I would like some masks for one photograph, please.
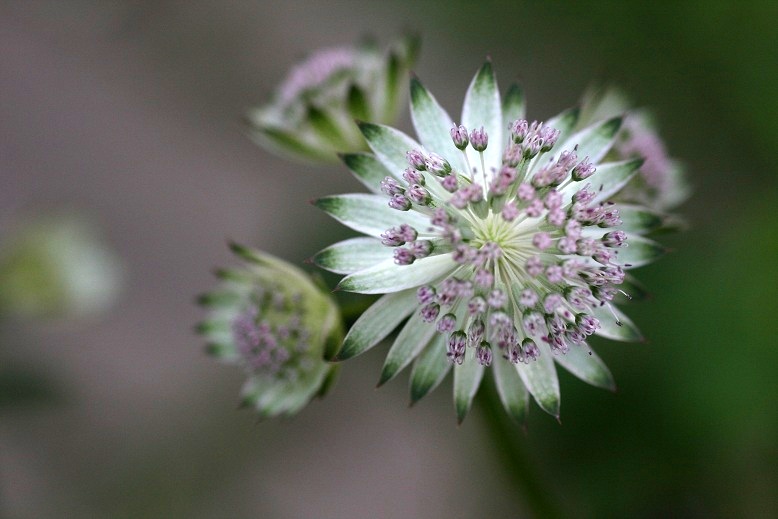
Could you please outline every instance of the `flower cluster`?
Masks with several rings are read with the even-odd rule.
[[[219,290],[200,296],[200,303],[211,311],[209,317],[197,327],[207,340],[209,353],[222,360],[242,366],[250,376],[243,390],[243,404],[255,407],[262,416],[296,413],[314,396],[327,390],[335,376],[335,366],[322,361],[326,349],[338,346],[343,336],[338,308],[333,300],[316,286],[306,274],[288,264],[266,254],[232,244],[233,251],[248,263],[243,268],[218,270],[217,275],[223,282]]]
[[[411,80],[411,116],[420,142],[390,127],[363,122],[359,126],[373,153],[344,155],[344,163],[374,194],[350,194],[320,198],[315,204],[338,220],[369,237],[346,240],[325,249],[313,259],[321,267],[344,275],[340,289],[367,294],[384,294],[352,327],[335,359],[344,360],[371,348],[407,319],[389,351],[380,380],[381,385],[412,362],[411,397],[415,402],[437,386],[453,367],[455,405],[460,422],[466,415],[487,366],[492,366],[497,388],[507,412],[523,420],[530,394],[545,411],[558,417],[560,397],[555,362],[590,384],[613,389],[611,373],[585,342],[593,334],[616,340],[640,340],[640,333],[615,305],[636,290],[628,271],[657,259],[664,249],[643,235],[657,228],[658,214],[640,205],[615,203],[622,189],[636,177],[644,159],[607,160],[622,126],[622,117],[599,120],[578,130],[579,110],[569,110],[545,122],[525,120],[523,92],[513,85],[502,100],[490,62],[478,71],[468,89],[460,121],[456,124],[418,80]]]
[[[390,123],[394,119],[404,91],[402,87],[408,72],[416,58],[418,43],[417,37],[407,36],[393,43],[386,54],[370,42],[354,47],[340,47],[319,50],[293,68],[278,88],[271,103],[248,111],[246,116],[250,136],[263,146],[287,156],[312,162],[331,162],[337,160],[336,151],[364,149],[364,142],[353,120],[358,119]]]
[[[582,103],[582,113],[579,119],[579,127],[604,119],[624,114],[623,124],[615,139],[610,155],[614,159],[623,159],[640,156],[644,161],[637,176],[619,193],[618,200],[629,203],[637,202],[661,213],[674,209],[689,197],[691,192],[683,165],[677,160],[670,157],[663,141],[656,130],[650,113],[644,110],[629,110],[629,102],[621,92],[613,88],[606,89],[591,89],[584,97]],[[676,225],[681,222],[676,218],[664,216],[667,225]]]

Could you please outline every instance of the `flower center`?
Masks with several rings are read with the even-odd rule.
[[[516,222],[507,222],[500,214],[496,214],[490,209],[486,217],[482,219],[474,219],[470,225],[473,233],[472,246],[479,248],[490,242],[495,244],[504,251],[509,250],[515,250],[521,247],[526,240],[522,240],[522,234]]]
[[[532,243],[533,229],[529,228],[521,220],[506,221],[499,212],[495,213],[490,209],[487,216],[471,223],[473,237],[470,241],[470,245],[480,250],[489,249],[496,249],[498,252],[490,266],[496,280],[501,281],[507,285],[516,282],[523,283],[528,277],[524,266],[528,258],[532,257],[537,251]]]

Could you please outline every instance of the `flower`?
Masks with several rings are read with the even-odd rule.
[[[415,61],[418,47],[418,38],[408,35],[393,43],[385,56],[375,45],[368,43],[353,47],[338,47],[318,50],[292,69],[276,91],[271,102],[248,112],[246,117],[250,136],[269,150],[294,158],[311,162],[332,162],[337,160],[336,152],[365,149],[365,143],[353,119],[357,119],[391,123],[394,119],[404,90],[402,84],[408,71]]]
[[[39,216],[23,222],[4,237],[0,253],[0,314],[10,314],[32,318],[79,318],[96,315],[108,309],[118,297],[121,290],[124,274],[120,258],[103,240],[98,229],[81,215],[65,213],[51,216]]]
[[[525,121],[523,93],[515,84],[502,101],[490,62],[478,71],[467,91],[460,122],[455,123],[417,79],[411,79],[411,115],[420,143],[399,131],[383,125],[362,123],[360,127],[373,153],[347,154],[342,158],[354,175],[374,193],[322,197],[315,204],[345,225],[367,235],[334,244],[315,255],[314,262],[325,269],[345,275],[339,289],[382,296],[354,323],[334,359],[345,360],[374,346],[405,321],[387,355],[379,386],[413,363],[410,381],[412,403],[426,395],[453,369],[454,402],[459,422],[465,418],[488,365],[492,367],[497,389],[506,410],[517,420],[524,420],[530,394],[546,412],[559,417],[560,395],[555,362],[590,384],[613,390],[613,377],[585,341],[591,334],[622,341],[641,340],[640,331],[615,305],[630,294],[641,295],[628,271],[657,259],[665,250],[643,235],[655,227],[655,213],[637,204],[619,205],[610,201],[639,173],[642,158],[603,162],[621,128],[622,117],[609,118],[574,132],[579,110],[569,110],[543,123]]]
[[[207,352],[225,362],[242,366],[249,377],[242,391],[243,405],[254,406],[261,416],[291,415],[297,412],[315,396],[323,396],[334,381],[337,367],[322,360],[326,349],[338,346],[343,337],[340,313],[333,299],[313,283],[304,272],[281,260],[262,252],[231,244],[232,251],[247,263],[242,268],[218,270],[216,274],[222,281],[220,288],[199,298],[199,303],[210,310],[208,318],[196,327],[208,342]]]
[[[615,160],[642,156],[644,162],[636,176],[618,195],[618,200],[628,203],[635,202],[642,204],[660,213],[664,213],[674,209],[688,198],[691,193],[683,164],[669,156],[665,145],[658,133],[650,113],[645,110],[629,110],[629,101],[622,92],[614,88],[598,89],[592,88],[584,96],[582,102],[582,113],[577,127],[582,127],[600,120],[624,114],[623,123],[608,157]],[[676,218],[665,217],[667,227],[681,222]]]

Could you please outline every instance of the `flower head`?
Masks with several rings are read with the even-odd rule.
[[[242,268],[218,271],[217,275],[222,281],[221,288],[200,297],[200,304],[208,308],[210,313],[207,319],[198,325],[198,331],[208,340],[208,352],[221,360],[242,366],[249,377],[242,391],[244,404],[255,407],[262,417],[296,413],[316,395],[322,395],[334,381],[335,367],[322,360],[327,348],[337,347],[343,336],[338,307],[329,295],[320,290],[304,272],[270,255],[232,244],[233,251],[247,263]]]
[[[82,317],[96,314],[106,310],[118,298],[124,275],[121,261],[102,239],[97,229],[80,215],[65,214],[54,217],[40,217],[27,221],[4,238],[0,251],[0,314],[11,314],[34,318],[49,317]]]
[[[670,156],[657,130],[650,113],[645,110],[629,110],[630,106],[627,97],[614,87],[605,89],[592,89],[584,96],[582,104],[582,113],[578,123],[579,127],[604,119],[624,114],[623,123],[608,157],[615,160],[637,157],[642,157],[644,161],[637,176],[619,193],[618,200],[628,203],[636,202],[662,213],[674,209],[689,197],[691,192],[683,165],[678,161]],[[674,224],[673,218],[667,218],[667,224]]]
[[[546,412],[558,416],[560,398],[555,362],[590,384],[613,389],[611,373],[585,342],[593,334],[617,340],[638,340],[642,335],[615,305],[634,286],[627,271],[657,259],[664,249],[644,236],[656,221],[652,212],[638,205],[623,206],[611,202],[639,171],[643,159],[604,161],[622,125],[621,117],[602,120],[575,132],[578,110],[569,110],[545,122],[525,121],[522,91],[514,85],[502,101],[490,63],[484,64],[469,86],[460,121],[454,121],[417,79],[411,80],[411,115],[420,142],[388,126],[363,123],[360,127],[373,153],[344,155],[345,164],[375,194],[351,194],[321,198],[315,204],[349,227],[369,236],[333,244],[313,258],[320,267],[345,275],[339,288],[367,294],[385,294],[355,322],[336,358],[347,359],[375,345],[407,319],[389,351],[379,384],[385,383],[412,362],[411,397],[415,402],[439,384],[451,368],[454,372],[454,401],[460,422],[468,411],[486,368],[491,366],[504,407],[517,419],[523,419],[530,393]],[[427,196],[410,195],[422,187]],[[391,183],[391,193],[380,188]]]
[[[360,150],[366,147],[353,119],[368,120],[388,123],[393,121],[404,89],[401,86],[408,71],[415,61],[418,44],[417,38],[408,36],[393,43],[386,54],[371,43],[353,47],[340,47],[318,50],[293,68],[277,89],[271,102],[248,112],[247,117],[251,136],[265,147],[291,157],[313,162],[331,162],[337,159],[336,152]]]

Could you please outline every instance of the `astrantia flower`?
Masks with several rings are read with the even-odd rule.
[[[219,289],[200,297],[200,303],[211,311],[208,318],[197,327],[208,342],[208,352],[223,361],[242,366],[249,377],[242,391],[243,403],[255,407],[262,417],[296,413],[315,396],[324,394],[334,379],[336,367],[323,361],[325,349],[339,346],[343,336],[340,314],[337,306],[330,296],[317,287],[305,273],[289,264],[262,252],[232,244],[233,251],[247,263],[242,268],[218,270],[217,275],[223,282]]]
[[[642,156],[644,162],[636,176],[618,195],[618,201],[637,202],[661,213],[674,209],[688,198],[691,192],[683,165],[677,160],[669,156],[667,149],[656,128],[650,113],[645,110],[629,110],[630,106],[628,100],[624,94],[613,88],[606,89],[592,89],[584,96],[578,126],[579,128],[597,121],[624,114],[623,124],[607,157],[615,160]],[[667,223],[674,224],[672,219]]]
[[[402,85],[416,58],[418,39],[410,36],[396,41],[385,54],[371,43],[353,47],[341,47],[318,50],[301,63],[295,66],[278,88],[270,104],[249,111],[247,115],[251,136],[264,146],[288,156],[314,162],[331,162],[337,159],[336,152],[361,150],[365,148],[364,141],[353,119],[390,123],[394,119],[404,91]]]
[[[490,63],[486,63],[473,79],[465,98],[461,121],[454,122],[419,81],[411,80],[411,115],[420,143],[390,127],[364,123],[360,127],[373,153],[344,155],[345,163],[374,194],[351,194],[321,198],[315,204],[349,227],[370,236],[342,241],[320,252],[313,260],[323,268],[346,275],[338,288],[366,294],[385,294],[355,322],[336,358],[347,359],[375,345],[407,319],[389,351],[379,383],[383,384],[412,362],[411,399],[417,401],[438,385],[453,366],[455,407],[460,422],[467,412],[487,366],[492,366],[498,391],[506,410],[520,421],[524,417],[529,392],[543,409],[558,417],[560,396],[555,363],[595,386],[614,388],[611,373],[585,342],[593,334],[617,340],[640,340],[641,334],[615,305],[623,294],[636,291],[626,271],[657,259],[664,249],[641,235],[655,223],[654,214],[635,204],[620,206],[609,201],[637,174],[643,159],[602,162],[623,122],[618,116],[574,132],[579,111],[573,109],[542,123],[525,121],[523,97],[518,87],[512,86],[502,102]]]
[[[10,314],[34,318],[51,317],[85,317],[103,312],[113,304],[119,294],[123,279],[123,271],[120,259],[102,239],[98,230],[81,216],[65,214],[54,217],[42,217],[29,221],[3,238],[0,248],[0,314]]]

